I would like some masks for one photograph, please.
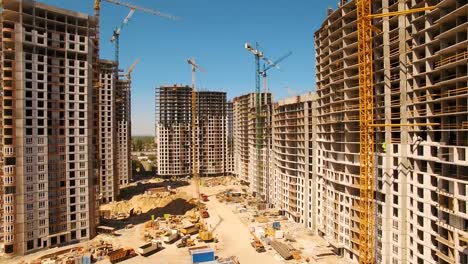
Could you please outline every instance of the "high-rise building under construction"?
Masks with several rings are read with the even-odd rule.
[[[234,147],[234,172],[241,181],[249,184],[250,190],[267,202],[270,203],[271,171],[271,126],[272,104],[272,97],[271,93],[267,93],[261,94],[261,111],[257,122],[257,114],[256,110],[257,96],[255,92],[233,98]]]
[[[0,143],[1,147],[0,170],[0,250],[2,255],[25,254],[49,247],[85,240],[94,236],[97,218],[95,165],[96,151],[92,129],[94,120],[94,89],[92,83],[98,56],[93,44],[95,35],[96,19],[87,15],[49,6],[33,1],[3,0],[0,18],[0,88],[1,118]]]
[[[373,55],[375,102],[375,124],[386,124],[376,128],[375,207],[375,245],[374,252],[377,263],[468,263],[466,248],[468,237],[467,193],[468,175],[468,146],[467,29],[468,4],[463,0],[423,1],[410,0],[371,1],[373,13],[381,13],[406,10],[419,7],[436,6],[434,10],[390,17],[374,19]],[[336,250],[352,260],[358,260],[359,232],[359,152],[360,140],[359,136],[358,47],[355,1],[342,1],[337,10],[330,10],[320,29],[315,33],[318,129],[317,134],[319,157],[317,170],[318,182],[317,191],[318,201],[317,220],[319,233],[325,237]],[[426,125],[410,125],[415,123],[430,124]]]
[[[468,133],[467,20],[468,4],[462,0],[424,1],[408,0],[372,1],[373,13],[393,12],[434,5],[435,10],[374,19],[373,56],[375,103],[375,136],[375,213],[375,242],[373,250],[376,263],[468,263],[466,248],[468,241],[467,187],[468,181]],[[270,135],[267,131],[262,135],[264,140],[271,137],[269,186],[269,203],[282,210],[288,218],[300,223],[326,239],[335,252],[354,262],[359,260],[360,224],[359,214],[360,190],[360,164],[359,91],[357,16],[355,1],[341,1],[336,10],[329,9],[326,19],[315,34],[317,98],[308,100],[306,95],[284,99],[274,104]],[[255,130],[248,129],[256,117],[254,94],[234,98],[235,174],[255,191],[258,178],[252,171],[255,166],[255,152],[251,151],[254,144]]]
[[[162,176],[186,176],[192,174],[192,148],[196,147],[195,154],[198,160],[198,173],[202,176],[223,176],[232,174],[232,155],[230,151],[229,136],[233,132],[229,132],[231,115],[231,106],[227,101],[225,92],[207,91],[196,91],[195,147],[192,143],[191,115],[192,103],[192,87],[175,85],[173,86],[162,86],[156,89],[156,131],[158,166],[158,174]]]

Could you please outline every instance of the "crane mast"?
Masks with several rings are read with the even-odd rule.
[[[257,183],[257,199],[261,193],[260,182],[260,178],[261,170],[263,167],[263,163],[261,159],[261,154],[263,142],[263,129],[261,115],[262,106],[261,105],[262,101],[260,87],[260,79],[261,75],[260,66],[260,59],[263,58],[263,54],[258,48],[258,42],[254,49],[249,43],[245,43],[245,48],[253,54],[255,59],[255,88],[256,106],[255,125],[255,129],[256,133],[255,134],[257,165],[257,175],[256,179]]]
[[[359,262],[363,264],[372,264],[375,262],[374,255],[374,206],[375,173],[374,169],[375,163],[375,139],[374,128],[378,126],[395,126],[392,124],[374,125],[374,118],[373,62],[372,31],[373,30],[372,19],[401,15],[424,11],[433,9],[435,7],[426,7],[394,12],[378,14],[372,14],[372,0],[356,0],[357,16],[358,49],[359,103],[360,145],[360,189],[359,212]],[[415,125],[436,125],[428,123],[429,124],[412,124]],[[409,124],[398,124],[398,126],[405,126]]]
[[[192,79],[192,90],[191,97],[192,101],[191,106],[191,116],[192,116],[191,120],[192,142],[192,174],[193,180],[195,187],[195,191],[196,199],[200,200],[200,192],[199,188],[200,182],[198,167],[198,163],[199,163],[196,151],[196,126],[197,106],[196,102],[197,98],[196,91],[196,70],[199,69],[205,71],[198,65],[197,65],[194,58],[192,58],[187,60],[187,63],[191,65]]]

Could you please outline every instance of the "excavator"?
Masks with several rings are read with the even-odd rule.
[[[204,241],[205,242],[213,242],[215,239],[212,232],[201,222],[199,224],[198,222],[199,228],[199,233],[198,235],[200,240]]]
[[[176,248],[190,247],[195,245],[194,241],[191,239],[189,235],[187,236],[182,237],[181,241],[176,245],[178,247]]]

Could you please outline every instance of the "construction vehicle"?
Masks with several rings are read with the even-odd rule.
[[[206,209],[202,209],[200,214],[202,218],[208,218],[210,216],[207,210]]]
[[[200,227],[198,235],[199,239],[205,242],[213,242],[215,239],[212,232],[209,230],[207,228],[201,221],[199,224],[198,222],[199,227]]]
[[[137,248],[136,251],[139,254],[143,256],[149,255],[151,253],[156,251],[160,249],[162,249],[162,243],[158,241],[154,240],[153,240],[149,243],[147,243]]]
[[[184,235],[192,235],[198,233],[200,229],[200,226],[197,224],[193,225],[191,225],[180,229],[180,233]]]
[[[178,240],[179,238],[179,231],[177,230],[168,230],[163,236],[163,242],[167,244],[171,244]]]
[[[133,248],[122,248],[115,250],[108,253],[108,255],[109,259],[112,264],[117,263],[136,256],[136,254]]]
[[[251,233],[252,237],[251,238],[251,244],[254,249],[259,253],[264,252],[266,251],[264,246],[260,239],[253,233]]]
[[[177,248],[190,247],[195,245],[194,241],[192,240],[190,236],[184,236],[179,243],[176,244]]]
[[[194,210],[194,212],[191,216],[190,214],[189,221],[193,224],[195,224],[199,222],[199,217],[196,213]]]

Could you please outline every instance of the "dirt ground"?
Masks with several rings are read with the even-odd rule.
[[[229,188],[241,190],[240,185],[230,185],[208,186],[205,181],[199,191],[209,196],[209,201],[205,203],[211,216],[205,220],[208,228],[214,230],[215,235],[219,242],[206,244],[215,249],[216,256],[221,257],[237,256],[241,264],[300,263],[295,261],[284,261],[271,247],[267,246],[267,252],[257,253],[250,244],[250,232],[251,218],[245,213],[236,213],[236,204],[221,203],[216,199],[215,195]],[[194,207],[185,208],[186,202],[194,192],[194,187],[187,182],[179,185],[172,183],[177,192],[177,196],[182,204],[173,204],[165,208],[152,208],[151,202],[157,205],[168,204],[144,200],[145,208],[141,208],[144,213],[132,217],[116,226],[118,236],[100,235],[91,241],[95,242],[101,240],[113,243],[114,248],[123,247],[137,247],[145,243],[142,237],[145,222],[151,219],[151,214],[162,215],[164,210],[170,208],[182,208],[180,215]],[[169,245],[164,245],[164,249],[146,257],[137,256],[120,263],[129,264],[133,263],[144,264],[180,264],[191,263],[191,259],[187,248],[177,248],[176,243]],[[297,232],[297,247],[306,254],[311,254],[315,251],[325,249],[327,245],[322,238],[309,235],[306,229],[293,224],[284,226]],[[124,202],[119,208],[127,210],[128,205],[135,197],[131,198],[130,193],[136,195],[147,190],[145,184],[152,188],[155,186],[154,182],[146,181],[136,185],[133,189],[129,189],[126,194],[129,201]],[[30,261],[48,253],[56,251],[58,249],[50,249],[19,258],[6,260],[0,258],[0,263],[19,263],[23,261]],[[311,263],[346,263],[342,260],[333,255],[316,261],[312,259]],[[123,228],[126,223],[132,223],[135,227],[128,229]],[[110,262],[106,257],[96,263],[106,264]],[[81,246],[86,245],[86,241],[69,247]],[[202,242],[197,242],[196,246],[206,245]],[[108,224],[116,224],[109,221]]]

